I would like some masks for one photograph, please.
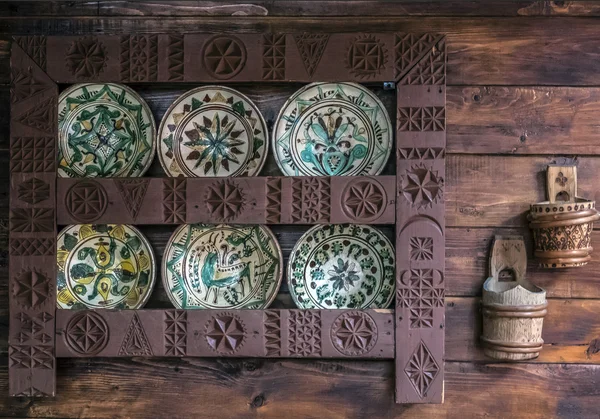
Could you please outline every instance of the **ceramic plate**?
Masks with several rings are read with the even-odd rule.
[[[272,144],[277,163],[284,174],[290,176],[378,175],[383,169],[389,157],[392,146],[393,131],[389,117],[381,101],[369,90],[357,84],[351,83],[313,83],[297,91],[286,103],[280,112],[272,136]]]
[[[188,91],[177,99],[171,106],[163,118],[159,129],[160,147],[160,161],[165,171],[172,176],[201,177],[256,176],[261,170],[266,158],[267,148],[267,130],[265,121],[256,106],[246,97],[235,90],[220,86],[207,86]]]
[[[58,108],[59,112],[58,173],[60,177],[138,177],[143,175],[149,167],[155,154],[156,131],[154,119],[148,106],[138,94],[131,89],[123,85],[107,83],[108,84],[77,84],[60,94]]]
[[[298,307],[304,309],[340,309],[387,308],[393,299],[395,287],[394,250],[389,240],[378,230],[372,227],[363,225],[318,225],[307,231],[297,243],[291,253],[287,271],[290,294]]]
[[[163,259],[163,281],[165,289],[175,307],[187,309],[201,308],[218,309],[263,309],[270,305],[278,292],[282,278],[282,255],[278,244],[270,229],[264,226],[216,225],[193,224],[180,226],[171,237],[165,251]]]
[[[143,307],[150,295],[154,286],[156,269],[154,257],[151,247],[144,236],[134,227],[127,225],[93,225],[84,224],[67,226],[58,236],[57,249],[57,299],[59,308],[70,309],[90,308],[133,309]]]

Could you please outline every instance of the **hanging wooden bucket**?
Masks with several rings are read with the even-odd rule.
[[[577,189],[577,175],[575,166],[561,166],[549,165],[547,171],[547,190],[549,201],[531,205],[529,218],[535,244],[534,257],[539,260],[541,267],[550,268],[560,268],[582,266],[588,263],[591,259],[591,235],[593,227],[593,222],[599,220],[600,216],[595,208],[595,201],[576,197]]]
[[[543,319],[547,312],[546,291],[534,285],[525,279],[527,259],[524,241],[521,236],[496,236],[492,249],[490,260],[490,276],[485,282],[483,288],[482,308],[483,320],[483,332],[481,339],[484,345],[484,352],[486,356],[501,360],[525,360],[537,357],[543,346],[542,331]]]

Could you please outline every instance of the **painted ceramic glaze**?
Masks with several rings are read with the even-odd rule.
[[[160,147],[160,161],[165,171],[172,176],[201,177],[256,176],[261,170],[266,158],[268,134],[265,122],[257,107],[246,97],[235,90],[220,86],[207,86],[188,91],[176,100],[170,107],[162,121],[159,129]]]
[[[105,84],[77,84],[60,94],[58,108],[59,112],[58,173],[60,177],[139,177],[149,168],[155,153],[155,144],[156,132],[154,119],[147,105],[135,91],[123,85],[109,83]]]
[[[279,289],[282,278],[282,256],[278,243],[270,230],[266,226],[214,225],[181,225],[172,236],[166,248],[163,259],[163,280],[165,289],[175,307],[189,309],[198,308],[221,309],[260,309],[268,307],[274,299]]]
[[[355,83],[313,83],[297,91],[286,103],[280,112],[272,136],[273,151],[280,169],[285,175],[296,176],[377,175],[382,171],[389,157],[392,146],[393,131],[389,117],[381,101],[369,90]]]
[[[94,225],[84,224],[69,226],[59,233],[57,244],[57,303],[59,308],[69,309],[92,308],[131,309],[143,307],[150,295],[154,286],[156,269],[153,252],[145,237],[134,227],[127,225]]]
[[[394,250],[389,240],[378,230],[370,226],[360,225],[319,225],[312,228],[303,235],[291,252],[287,270],[290,293],[297,306],[306,309],[387,308],[393,299],[395,287],[394,262]]]

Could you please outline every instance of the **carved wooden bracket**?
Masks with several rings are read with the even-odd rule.
[[[304,33],[296,34],[267,33],[236,36],[225,34],[186,34],[18,37],[13,42],[11,60],[11,140],[9,390],[11,395],[53,396],[55,392],[55,356],[235,356],[395,358],[396,365],[396,400],[400,403],[435,403],[443,400],[444,308],[444,196],[446,47],[444,35],[392,33]],[[93,82],[131,83],[320,81],[397,82],[397,176],[312,178],[306,177],[206,178],[56,179],[57,83]],[[294,224],[340,223],[396,224],[397,300],[395,311],[332,311],[269,310],[213,311],[147,310],[131,311],[55,311],[57,224],[82,223],[179,224],[188,222]],[[235,197],[234,205],[221,206],[225,195]],[[368,199],[368,207],[359,204]]]

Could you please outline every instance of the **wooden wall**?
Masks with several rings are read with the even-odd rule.
[[[0,417],[205,417],[236,418],[249,417],[290,418],[485,417],[572,418],[600,416],[600,250],[587,267],[560,272],[540,271],[530,262],[527,277],[547,289],[550,300],[543,335],[546,345],[540,357],[532,362],[515,364],[495,363],[485,359],[477,339],[481,328],[478,307],[481,286],[486,276],[489,245],[494,234],[523,234],[531,241],[525,218],[529,203],[544,200],[544,166],[566,156],[578,161],[581,196],[600,199],[600,1],[401,1],[397,2],[365,1],[342,4],[330,1],[250,1],[243,2],[176,2],[176,6],[121,1],[0,3],[0,224],[2,228],[0,282]],[[7,307],[6,226],[8,199],[9,55],[11,35],[27,34],[147,33],[177,31],[201,32],[312,31],[381,31],[446,32],[448,56],[446,211],[447,309],[445,405],[403,406],[393,404],[393,363],[386,362],[270,360],[136,359],[59,360],[57,399],[33,401],[7,398]],[[161,227],[151,233],[154,245],[159,253],[170,231]],[[301,230],[278,236],[288,253]],[[277,304],[289,307],[289,296],[282,292]],[[600,231],[595,231],[594,240],[600,248]],[[170,96],[156,98],[156,103],[166,103]],[[154,303],[159,307],[163,297],[157,296]],[[274,95],[272,103],[285,100]]]

